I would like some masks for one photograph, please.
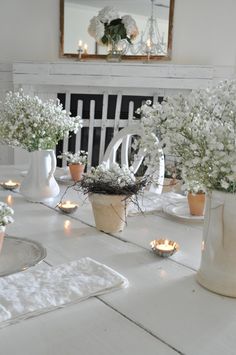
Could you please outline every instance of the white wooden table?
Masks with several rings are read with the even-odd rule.
[[[27,202],[19,193],[0,189],[0,201],[11,201],[15,214],[15,222],[7,228],[8,234],[41,242],[47,248],[47,256],[43,263],[39,264],[35,268],[49,267],[86,256],[90,257],[111,267],[129,279],[129,287],[81,302],[10,326],[0,330],[0,354],[7,355],[139,355],[185,354],[192,355],[227,355],[236,353],[236,300],[211,293],[196,283],[195,276],[200,260],[202,224],[184,222],[167,216],[162,213],[144,216],[140,215],[128,218],[128,225],[122,233],[113,236],[97,231],[94,227],[92,212],[88,204],[80,207],[74,215],[62,214],[53,208],[57,201],[51,207],[36,203]],[[150,240],[157,239],[163,236],[176,241],[180,244],[180,251],[170,258],[164,259],[153,254],[149,247]],[[0,166],[0,181],[11,179],[21,180],[20,169]],[[71,197],[76,201],[77,195],[74,191]]]

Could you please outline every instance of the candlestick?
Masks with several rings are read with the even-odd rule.
[[[9,190],[13,190],[18,188],[20,184],[20,183],[10,180],[9,181],[1,183],[0,185],[5,189]]]
[[[150,60],[150,58],[152,50],[152,44],[150,39],[148,39],[146,45],[147,62],[151,61]]]
[[[84,50],[83,48],[84,54],[86,54],[88,53],[88,46],[85,42],[84,46]]]
[[[64,201],[66,202],[62,202],[58,204],[58,208],[63,212],[68,214],[73,213],[77,210],[78,206],[77,204],[72,203],[69,201]]]
[[[78,51],[77,49],[78,53],[78,61],[82,61],[82,55],[83,51],[82,44],[83,44],[82,40],[79,40],[78,45]]]
[[[179,250],[179,246],[176,242],[168,240],[169,239],[162,239],[158,240],[153,240],[150,244],[153,251],[160,256],[164,257],[168,257],[172,255],[177,251]]]

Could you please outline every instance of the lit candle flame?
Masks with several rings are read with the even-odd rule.
[[[88,46],[85,42],[84,47],[84,53],[87,53],[88,47]]]
[[[151,40],[152,39],[148,38],[146,43],[148,48],[151,48]]]
[[[11,181],[13,180],[10,180],[4,183],[6,184],[4,185],[9,186],[16,186],[17,184],[18,183]]]

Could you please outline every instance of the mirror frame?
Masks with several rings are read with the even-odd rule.
[[[174,6],[175,0],[170,0],[169,21],[168,32],[168,36],[167,55],[163,56],[159,55],[150,56],[150,61],[163,61],[170,60],[171,58],[172,51],[173,29],[174,10]],[[60,50],[59,54],[61,58],[78,58],[78,54],[74,53],[64,53],[64,0],[60,0]],[[137,60],[144,61],[148,58],[147,57],[146,55],[123,55],[121,60]],[[87,60],[102,59],[106,59],[106,55],[88,54],[83,54],[83,59]]]

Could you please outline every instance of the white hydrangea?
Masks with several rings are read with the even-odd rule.
[[[99,11],[98,15],[93,17],[90,21],[89,27],[88,28],[88,32],[100,45],[104,45],[108,46],[112,41],[122,43],[122,40],[127,40],[130,44],[132,40],[135,39],[138,34],[138,29],[135,21],[131,16],[125,15],[121,19],[118,12],[115,8],[110,6],[106,6],[101,10]]]
[[[97,16],[99,21],[101,21],[103,23],[110,23],[111,21],[116,19],[119,18],[119,13],[117,9],[111,6],[107,6],[105,7],[99,11],[98,16]]]
[[[6,225],[14,222],[12,216],[14,213],[13,209],[10,207],[5,203],[0,201],[0,231],[4,231]]]
[[[163,147],[165,153],[177,157],[182,171],[182,176],[188,189],[195,190],[215,189],[231,191],[236,191],[236,176],[235,172],[236,160],[236,81],[223,81],[214,87],[209,89],[193,91],[188,96],[178,95],[173,97],[169,97],[160,104],[152,106],[146,104],[141,107],[140,111],[142,115],[141,121],[145,131],[145,136],[141,143],[148,155],[147,161],[150,166],[155,167],[157,151],[153,137],[153,133],[160,137],[160,145],[157,147]]]
[[[124,24],[127,34],[127,36],[133,39],[137,37],[139,33],[138,28],[134,19],[129,15],[125,15],[120,19],[122,19],[122,23]]]
[[[53,100],[50,100],[44,103],[43,101],[36,96],[32,97],[24,94],[22,89],[21,91],[15,93],[9,92],[6,96],[5,102],[1,103],[0,108],[0,142],[14,146],[18,146],[30,151],[45,149],[53,149],[59,140],[64,138],[64,136],[69,134],[70,131],[77,132],[78,128],[82,126],[82,121],[79,116],[71,117],[63,108],[59,101],[55,104]]]
[[[88,32],[94,39],[95,37],[96,42],[100,43],[101,39],[104,35],[104,31],[105,31],[103,23],[101,23],[98,17],[94,16],[90,21],[90,23],[88,28]]]

